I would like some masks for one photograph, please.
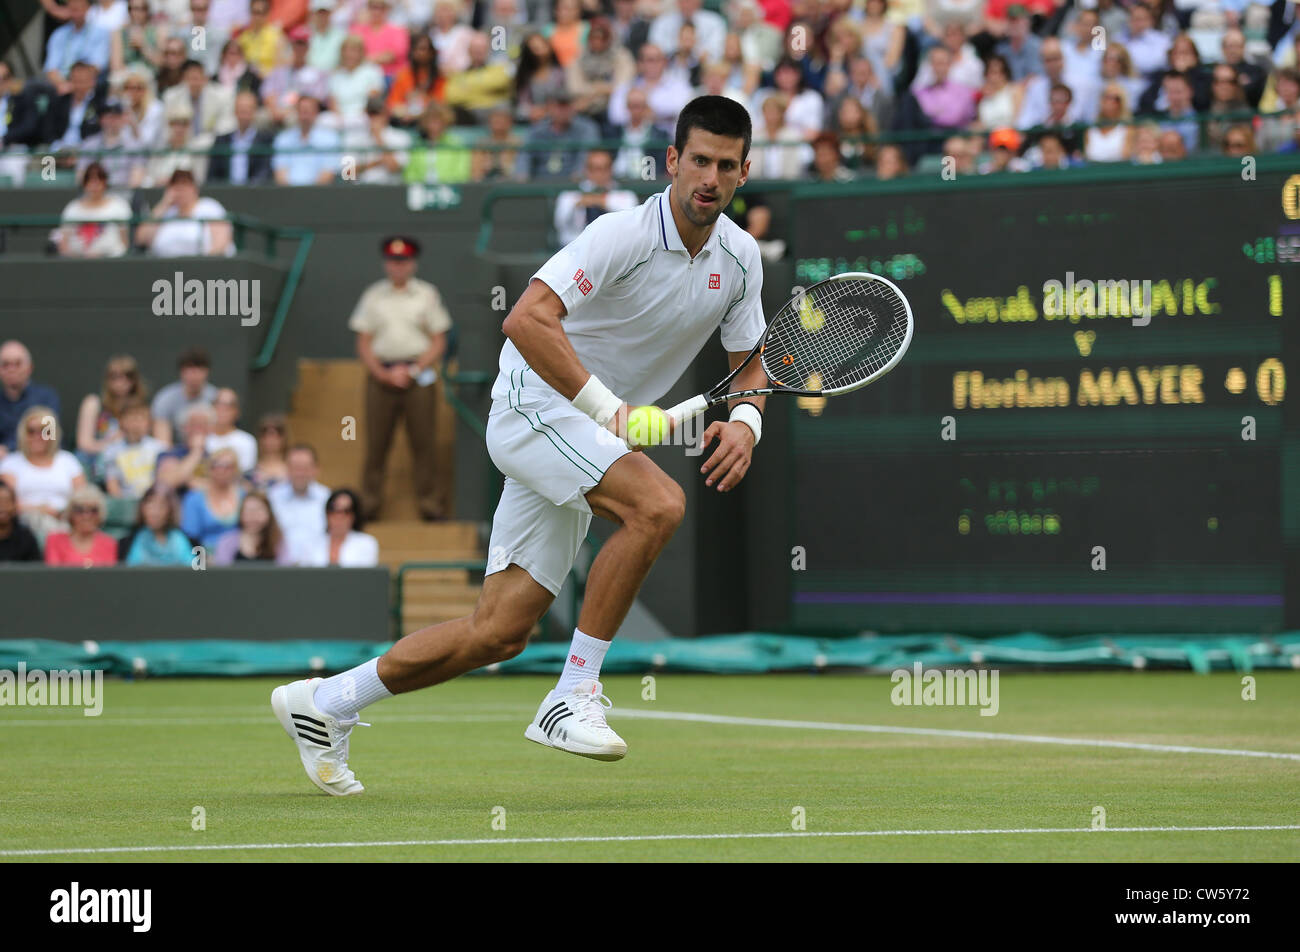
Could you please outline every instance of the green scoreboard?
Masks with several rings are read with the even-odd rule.
[[[1105,170],[927,184],[907,191],[870,186],[799,194],[793,235],[797,281],[805,286],[838,271],[865,270],[894,279],[912,303],[916,325],[911,351],[887,378],[843,399],[799,401],[792,430],[794,479],[789,544],[803,547],[805,564],[792,574],[791,623],[803,629],[1111,632],[1266,632],[1297,624],[1297,554],[1300,550],[1300,394],[1287,395],[1288,371],[1300,374],[1300,161],[1286,170],[1261,159],[1258,167],[1226,161],[1193,169]]]

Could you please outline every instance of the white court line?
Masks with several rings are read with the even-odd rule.
[[[653,719],[686,721],[733,725],[815,730],[932,736],[1074,746],[1139,750],[1170,753],[1206,754],[1268,758],[1300,761],[1300,753],[1273,752],[1245,749],[1196,747],[1094,739],[1015,734],[965,730],[755,718],[624,708],[619,710],[617,716]]]
[[[56,727],[79,726],[98,724],[106,726],[136,726],[177,725],[201,727],[205,725],[236,724],[275,724],[273,715],[269,713],[262,716],[195,718],[117,718],[105,716],[51,717],[43,719],[6,719],[0,716],[0,727]],[[463,723],[520,721],[521,715],[445,714],[397,714],[383,716],[383,723],[435,723],[452,722]],[[525,712],[522,716],[526,721],[528,716]],[[78,712],[79,708],[69,708]]]
[[[35,856],[213,851],[455,846],[552,844],[670,841],[693,841],[841,837],[877,837],[1121,833],[1171,833],[1246,831],[1279,831],[1300,830],[1300,824],[1286,825],[1155,827],[1120,827],[1095,830],[1088,828],[1038,828],[1014,829],[825,831],[700,834],[667,834],[588,836],[376,841],[352,841],[317,843],[281,843],[110,847],[13,850],[0,850],[0,856]]]

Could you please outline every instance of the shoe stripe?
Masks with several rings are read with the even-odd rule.
[[[326,723],[308,716],[304,714],[295,713],[291,713],[291,717],[296,721],[304,721],[321,728],[326,728]]]
[[[566,718],[572,716],[573,712],[567,710],[555,718],[550,725],[546,732],[548,737],[551,737],[557,725]]]
[[[300,724],[295,724],[295,727],[301,732],[305,732],[325,740],[329,741],[329,736],[325,731],[304,725]]]
[[[332,746],[328,743],[310,735],[300,732],[299,732],[298,736],[303,739],[325,748]]]
[[[549,731],[550,719],[561,710],[567,710],[567,704],[562,701],[556,705],[541,718],[539,723],[544,731]]]

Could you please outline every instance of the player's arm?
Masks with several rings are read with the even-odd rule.
[[[741,418],[756,411],[760,417],[765,405],[766,396],[761,395],[727,402],[730,414],[743,404],[751,405],[753,409],[740,411],[736,418],[711,423],[702,436],[701,450],[716,439],[719,443],[700,470],[706,477],[706,485],[711,486],[715,484],[721,493],[732,489],[743,479],[749,469],[756,440],[756,432]],[[768,387],[770,383],[760,360],[753,360],[731,383],[734,392]],[[729,370],[733,370],[749,356],[749,351],[733,352],[728,351]]]
[[[540,279],[534,278],[504,321],[502,329],[537,375],[559,393],[577,405],[583,402],[574,398],[590,396],[593,375],[584,368],[561,324],[568,311],[563,302],[553,289]],[[620,402],[616,408],[610,399],[607,421],[596,420],[621,436],[625,434],[627,406]]]

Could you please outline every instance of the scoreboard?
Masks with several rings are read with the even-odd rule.
[[[1300,393],[1288,394],[1288,370],[1300,375],[1300,167],[1269,166],[1246,171],[1234,161],[1184,169],[1079,170],[1052,175],[931,183],[906,191],[880,185],[800,192],[793,236],[797,282],[805,286],[841,270],[871,271],[893,279],[910,299],[917,324],[904,362],[883,380],[843,399],[798,401],[791,433],[795,491],[789,542],[806,550],[806,565],[793,574],[790,622],[803,629],[1097,632],[1268,632],[1296,622],[1296,555],[1300,548]]]

